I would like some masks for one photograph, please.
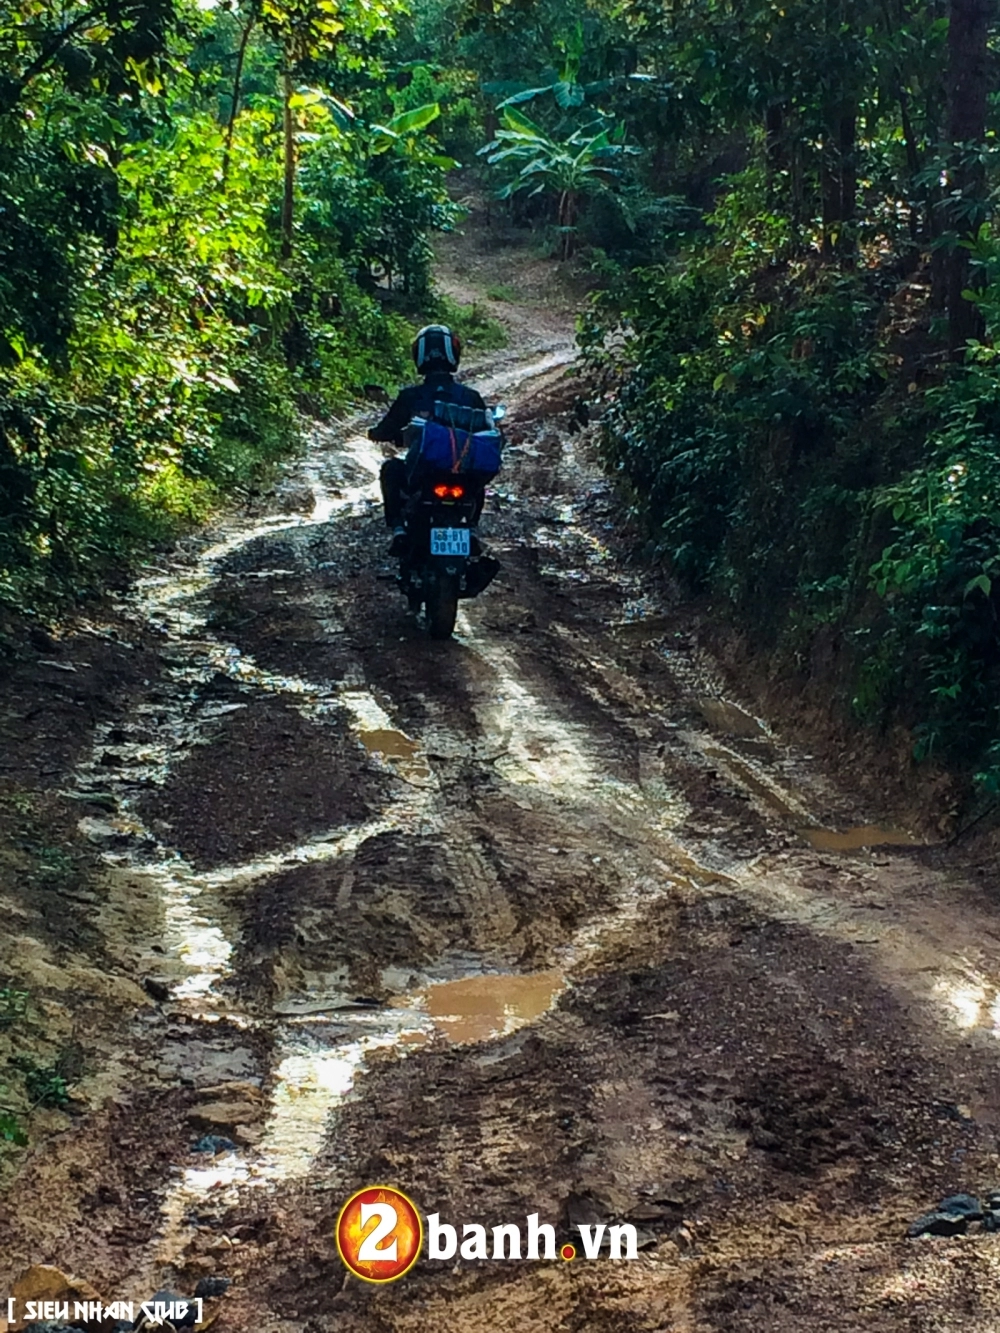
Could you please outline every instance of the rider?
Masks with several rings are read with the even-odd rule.
[[[374,441],[392,443],[399,449],[404,443],[404,431],[414,417],[431,415],[436,401],[445,401],[472,408],[485,409],[484,400],[477,392],[453,378],[461,357],[461,340],[446,325],[427,325],[417,333],[411,348],[417,370],[424,377],[422,383],[404,387],[380,423],[369,431],[369,438]],[[394,532],[389,555],[400,556],[405,549],[404,512],[419,458],[419,444],[410,448],[405,458],[391,457],[382,464],[380,477],[386,525]],[[478,522],[484,498],[480,495],[473,522]]]

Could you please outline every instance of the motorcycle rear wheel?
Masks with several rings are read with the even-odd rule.
[[[426,611],[431,639],[442,640],[449,639],[453,633],[457,616],[459,583],[457,575],[442,574],[432,578],[426,591]]]

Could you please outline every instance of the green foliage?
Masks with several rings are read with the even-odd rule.
[[[437,295],[430,308],[430,317],[437,322],[447,323],[460,337],[467,351],[476,352],[500,349],[507,345],[507,334],[504,326],[476,304],[463,305],[444,295]]]
[[[29,1139],[21,1126],[17,1116],[10,1112],[0,1111],[0,1141],[8,1142],[18,1146],[27,1146]]]
[[[24,1016],[27,1012],[28,992],[7,986],[0,988],[0,1029],[8,1027]]]
[[[444,183],[452,163],[429,132],[440,116],[436,97],[397,104],[371,44],[388,39],[395,11],[393,1],[357,6],[332,0],[265,0],[208,9],[183,1],[138,6],[63,6],[58,27],[48,27],[36,5],[16,5],[0,22],[0,131],[6,160],[0,210],[0,601],[29,611],[48,598],[88,596],[114,565],[209,514],[227,490],[251,484],[299,441],[298,407],[325,413],[359,393],[364,383],[404,375],[409,327],[376,300],[376,283],[401,284],[414,301],[429,300],[429,228],[450,225],[454,214]],[[280,74],[295,79],[290,105],[297,194],[292,259],[282,234],[284,134]]]
[[[32,1108],[37,1105],[64,1106],[69,1098],[67,1082],[57,1069],[40,1069],[32,1059],[25,1055],[15,1055],[8,1060],[9,1065],[23,1074],[25,1092]],[[0,988],[0,1033],[12,1028],[27,1018],[30,992],[7,985]],[[0,1108],[0,1142],[26,1147],[29,1140],[17,1111],[5,1106]],[[0,1093],[7,1089],[0,1085]]]
[[[484,102],[477,77],[473,71],[460,68],[448,68],[418,60],[396,68],[397,91],[390,91],[396,111],[402,111],[430,103],[440,105],[441,121],[434,129],[444,154],[464,165],[472,161],[483,140]]]
[[[20,1055],[12,1058],[9,1063],[23,1073],[25,1089],[32,1106],[62,1107],[69,1102],[69,1089],[67,1080],[60,1071],[58,1065],[48,1066],[40,1066],[30,1056]]]
[[[919,399],[891,408],[891,360],[879,327],[886,286],[880,274],[790,259],[781,222],[752,208],[752,188],[744,178],[733,184],[744,198],[727,202],[713,214],[714,245],[696,244],[675,264],[650,269],[597,297],[582,329],[585,353],[597,371],[625,375],[608,405],[603,448],[609,466],[620,476],[656,551],[690,582],[724,597],[774,645],[795,640],[797,654],[822,625],[850,631],[851,697],[857,718],[882,727],[904,705],[918,754],[970,761],[986,751],[1000,724],[994,588],[1000,587],[1000,471],[994,443],[1000,428],[997,373],[990,350]],[[923,438],[923,463],[891,479],[894,457],[914,456],[914,443]],[[896,528],[874,563],[865,551],[888,517]],[[604,349],[611,328],[627,332],[624,352]]]
[[[419,299],[428,294],[431,251],[426,233],[433,228],[448,229],[457,215],[445,188],[445,174],[455,165],[423,131],[437,119],[441,110],[436,102],[396,113],[383,124],[356,119],[345,133],[330,118],[324,126],[317,121],[300,176],[307,201],[303,228],[318,249],[331,248],[372,286],[381,279],[391,288],[398,279],[406,293]]]
[[[963,758],[989,753],[1000,724],[1000,656],[997,649],[997,610],[1000,598],[1000,464],[995,447],[1000,423],[1000,378],[992,349],[983,349],[980,358],[955,371],[926,397],[934,416],[922,464],[873,494],[875,511],[891,516],[894,532],[869,571],[870,587],[886,601],[893,621],[917,654],[907,683],[919,693],[922,717],[918,734],[918,753]]]
[[[797,257],[784,221],[764,208],[757,181],[744,173],[711,218],[713,244],[696,243],[674,264],[645,270],[598,295],[580,333],[587,358],[605,376],[625,374],[609,402],[603,447],[656,551],[693,584],[725,598],[771,647],[794,645],[799,660],[820,627],[833,628],[843,643],[844,684],[856,718],[872,726],[903,719],[912,729],[915,756],[963,765],[985,795],[1000,789],[1000,652],[997,629],[1000,604],[1000,358],[991,343],[1000,310],[991,245],[981,236],[974,250],[988,280],[976,296],[988,319],[987,339],[923,393],[902,393],[895,382],[883,307],[894,276]],[[627,333],[624,350],[605,350],[612,329]]]
[[[506,303],[517,303],[519,299],[518,294],[515,289],[508,284],[500,283],[492,283],[485,288],[485,295],[491,300]]]
[[[624,126],[609,127],[601,116],[573,129],[562,138],[548,132],[511,104],[521,97],[504,103],[502,124],[491,143],[481,150],[490,165],[501,170],[507,179],[498,191],[499,198],[510,198],[524,192],[529,198],[547,194],[556,203],[555,221],[561,235],[563,258],[569,255],[576,230],[580,197],[605,191],[618,170],[612,163],[630,150],[623,141]],[[531,95],[547,90],[531,89]]]

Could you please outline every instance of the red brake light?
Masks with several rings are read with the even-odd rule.
[[[453,485],[450,489],[450,495],[454,498],[461,498],[464,494],[464,488],[460,485]]]
[[[438,484],[433,487],[433,491],[436,496],[440,498],[444,498],[449,495],[451,489],[449,486],[442,484]]]

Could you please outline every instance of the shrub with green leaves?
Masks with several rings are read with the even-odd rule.
[[[925,463],[873,494],[875,510],[892,518],[892,538],[869,569],[870,586],[885,602],[893,622],[914,651],[901,675],[910,689],[918,690],[922,715],[918,730],[918,753],[973,759],[988,752],[1000,729],[1000,643],[997,632],[1000,603],[1000,460],[996,443],[1000,435],[1000,370],[990,348],[981,359],[955,371],[926,397],[936,419],[927,439]]]
[[[449,226],[455,215],[444,181],[453,164],[427,130],[440,116],[436,99],[395,104],[381,64],[365,60],[371,42],[389,33],[396,4],[383,0],[350,12],[323,3],[288,6],[281,0],[207,8],[182,0],[178,7],[125,7],[150,42],[141,60],[130,53],[130,39],[96,22],[98,13],[70,3],[59,34],[47,40],[20,5],[0,26],[0,128],[8,169],[0,191],[0,603],[30,612],[48,599],[85,596],[98,589],[110,567],[208,515],[229,489],[250,484],[298,443],[300,408],[323,414],[359,395],[367,382],[403,379],[410,326],[378,300],[377,283],[401,286],[414,306],[430,303],[428,229]],[[355,90],[354,107],[337,95],[342,82]]]

